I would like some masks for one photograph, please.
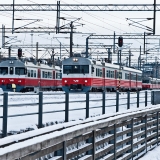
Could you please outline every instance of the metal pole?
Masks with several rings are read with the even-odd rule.
[[[14,32],[14,0],[13,1],[13,9],[12,22],[12,35]]]
[[[153,35],[155,35],[155,31],[156,21],[156,0],[154,0],[154,14],[153,27]]]
[[[116,112],[120,111],[119,110],[119,91],[117,91],[116,94]]]
[[[3,101],[3,126],[2,124],[3,132],[2,137],[6,137],[7,135],[7,126],[8,112],[8,92],[4,92]]]
[[[139,91],[137,91],[137,108],[139,108]]]
[[[130,109],[130,91],[128,91],[127,94],[127,109]]]
[[[115,32],[114,30],[114,34],[113,43],[113,52],[115,55],[115,39],[116,37]]]
[[[103,98],[102,105],[102,114],[105,114],[105,91],[103,91],[102,94]]]
[[[145,39],[145,31],[144,34],[144,56],[145,54],[145,42],[146,44]]]
[[[86,58],[88,58],[88,43],[89,37],[87,37],[86,40]]]
[[[70,27],[71,27],[70,38],[70,57],[73,57],[72,49],[73,41],[73,22],[71,22]]]
[[[141,45],[140,48],[140,62],[139,60],[140,66],[140,71],[141,69]]]
[[[61,59],[61,41],[60,43],[60,61]]]
[[[11,47],[9,45],[8,52],[8,56],[10,59],[11,55]]]
[[[36,42],[36,60],[38,60],[38,42]]]
[[[159,112],[157,112],[157,147],[159,144]]]
[[[116,131],[116,124],[114,124],[114,160],[116,160],[117,159],[116,154],[117,149],[115,148],[117,148],[116,143],[117,136]]]
[[[65,94],[65,122],[69,122],[69,93],[67,91]]]
[[[145,108],[147,105],[147,91],[145,91]]]
[[[129,49],[129,67],[131,67],[131,51]]]
[[[89,118],[89,92],[86,92],[86,118]]]
[[[38,117],[38,128],[42,128],[43,126],[43,92],[39,92],[39,110],[38,114],[39,112]]]
[[[92,133],[93,133],[93,141],[92,142],[93,146],[92,159],[93,160],[97,159],[95,158],[96,146],[95,144],[96,140],[95,141],[96,135],[96,131],[94,129]]]
[[[67,160],[66,149],[67,145],[66,147],[66,141],[64,141],[63,144],[63,160]]]

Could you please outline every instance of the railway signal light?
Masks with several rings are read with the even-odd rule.
[[[118,46],[121,47],[123,46],[123,37],[119,37],[118,40]]]
[[[20,47],[18,50],[18,57],[21,58],[22,56],[22,49]]]

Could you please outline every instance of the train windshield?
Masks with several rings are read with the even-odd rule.
[[[80,73],[84,74],[89,73],[89,65],[64,65],[63,68],[63,73],[66,74],[71,74]]]
[[[8,67],[0,67],[0,74],[4,74],[2,75],[8,74]]]
[[[20,67],[16,67],[15,70],[15,74],[18,75],[25,75],[25,68]]]
[[[142,83],[150,83],[150,81],[148,80],[143,80]]]

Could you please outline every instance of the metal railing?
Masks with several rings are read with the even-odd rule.
[[[55,132],[45,135],[43,135],[38,138],[26,139],[25,142],[20,142],[22,145],[12,144],[12,151],[8,151],[8,147],[0,148],[0,159],[6,160],[15,159],[21,159],[25,160],[32,159],[36,159],[40,158],[45,159],[68,160],[66,159],[81,160],[86,160],[105,159],[109,160],[114,159],[125,159],[123,160],[132,159],[138,159],[150,150],[154,148],[159,144],[160,140],[160,126],[159,128],[160,120],[160,107],[151,107],[143,110],[120,114],[111,118],[105,117],[93,121],[88,123],[73,127],[64,129],[65,130]]]
[[[52,96],[52,95],[51,93],[45,94],[43,92],[39,92],[38,97],[38,101],[33,103],[10,104],[8,103],[8,99],[10,95],[6,91],[3,95],[3,103],[0,107],[3,107],[3,114],[0,118],[1,120],[2,118],[2,137],[6,137],[8,134],[8,129],[7,131],[8,125],[8,118],[21,116],[25,116],[38,115],[37,125],[38,129],[44,127],[43,116],[43,115],[53,113],[58,113],[63,112],[64,114],[64,122],[68,122],[70,118],[69,113],[69,112],[74,111],[85,110],[85,118],[89,118],[91,116],[90,113],[92,109],[94,109],[98,108],[101,110],[101,114],[106,114],[107,112],[106,108],[115,107],[115,111],[119,113],[121,106],[127,106],[126,110],[127,109],[131,109],[131,105],[136,104],[138,109],[140,106],[140,104],[144,104],[144,102],[146,107],[149,102],[151,102],[151,95],[147,93],[147,91],[143,92],[136,92],[136,94],[132,94],[133,93],[127,92],[126,98],[122,96],[121,100],[125,100],[126,103],[120,103],[120,93],[116,91],[116,97],[110,98],[106,98],[106,91],[98,94],[102,94],[102,98],[92,99],[90,97],[91,94],[95,94],[96,93],[91,93],[89,92],[85,93],[85,99],[81,100],[72,100],[72,102],[69,98],[70,93],[54,93],[53,95],[64,95],[65,96],[64,100],[60,101],[44,102],[44,95],[48,95]],[[38,105],[38,110],[37,112],[25,113],[10,115],[8,114],[8,110],[12,107],[20,107],[25,106],[27,105],[32,106]],[[53,104],[51,105],[58,104],[62,104],[64,105],[64,109],[58,110],[44,111],[44,106],[49,104]],[[73,103],[79,103],[77,102],[84,103],[85,103],[85,106],[80,108],[77,107],[72,109],[68,106]],[[102,106],[90,106],[90,102],[101,102]],[[115,101],[115,104],[108,104],[109,101]],[[12,94],[13,97],[17,94]],[[31,95],[29,94],[21,94],[24,95]],[[131,96],[131,94],[136,96]],[[132,103],[133,99],[135,99],[134,102],[133,101]],[[37,95],[35,94],[30,94],[33,95]]]

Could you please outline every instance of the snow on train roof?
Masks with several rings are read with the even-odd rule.
[[[26,65],[26,66],[31,67],[35,67],[39,66],[40,68],[47,69],[51,69],[56,68],[54,69],[59,70],[62,69],[58,66],[48,66],[50,65],[40,63],[40,65],[37,64],[39,63],[35,64],[31,62],[27,62]]]

